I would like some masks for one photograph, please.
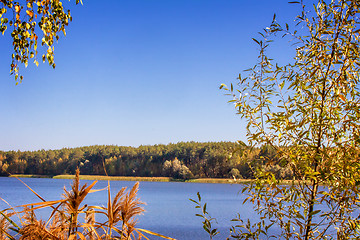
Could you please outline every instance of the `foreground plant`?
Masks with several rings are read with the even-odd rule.
[[[255,212],[259,214],[261,221],[254,224],[240,225],[232,230],[231,237],[237,239],[261,239],[273,237],[279,239],[360,239],[359,203],[360,199],[360,170],[359,158],[360,142],[360,95],[359,91],[360,43],[360,3],[356,0],[337,0],[329,1],[319,0],[313,7],[313,12],[302,2],[293,1],[301,5],[302,12],[296,19],[296,26],[299,31],[291,31],[287,23],[284,28],[274,20],[271,26],[261,33],[263,40],[255,40],[260,50],[259,63],[247,71],[247,77],[239,76],[238,91],[232,86],[228,89],[224,84],[220,87],[229,91],[239,115],[247,120],[247,138],[251,146],[268,145],[277,150],[276,160],[280,165],[292,168],[294,182],[288,186],[284,186],[272,173],[260,168],[256,169],[256,180],[244,189],[248,196],[247,201],[253,202]],[[294,43],[296,53],[292,63],[285,66],[272,65],[272,60],[265,54],[273,36],[280,33],[285,36],[290,36]],[[247,234],[253,231],[260,234]],[[274,163],[268,160],[269,165]]]
[[[190,199],[189,200],[196,204],[195,208],[201,210],[201,213],[195,215],[203,219],[202,224],[203,224],[203,228],[207,233],[209,236],[210,240],[212,240],[214,236],[215,236],[219,233],[217,229],[218,228],[213,228],[212,223],[217,220],[216,219],[211,217],[207,211],[207,204],[202,204],[201,197],[200,193],[198,191],[197,196],[198,200]]]
[[[84,185],[80,186],[80,182],[79,178],[80,172],[78,168],[70,191],[64,190],[63,199],[52,201],[46,201],[29,187],[30,190],[40,198],[43,202],[26,204],[21,206],[0,211],[0,240],[5,239],[48,239],[52,240],[79,239],[111,239],[132,240],[144,238],[149,239],[144,233],[153,235],[168,239],[173,239],[144,229],[136,228],[136,217],[144,212],[143,203],[137,197],[139,183],[137,182],[130,191],[126,191],[125,187],[120,190],[112,200],[111,198],[109,181],[107,186],[108,198],[108,202],[106,207],[100,206],[89,206],[84,203],[84,199],[89,193],[102,190],[91,190],[97,181],[94,181],[90,186]],[[47,221],[37,219],[35,210],[39,209],[49,207],[53,209]],[[105,216],[105,222],[96,222],[96,215],[101,215]],[[18,216],[20,224],[16,224],[12,219],[14,216]],[[79,220],[84,218],[84,222]],[[23,210],[17,211],[18,208]]]
[[[62,1],[58,0],[46,1],[24,0],[26,1],[4,0],[0,0],[0,31],[3,36],[6,31],[11,31],[12,43],[13,47],[12,60],[10,67],[10,74],[14,76],[17,84],[23,80],[23,77],[20,73],[20,65],[24,64],[26,68],[30,60],[33,59],[34,64],[38,66],[39,62],[37,58],[38,50],[38,39],[41,40],[41,46],[45,46],[45,51],[42,55],[42,62],[48,61],[49,65],[55,68],[54,55],[54,42],[58,41],[60,37],[59,33],[62,32],[66,36],[66,28],[72,19],[72,17],[69,10],[64,9]],[[83,2],[80,0],[75,0],[76,5]]]

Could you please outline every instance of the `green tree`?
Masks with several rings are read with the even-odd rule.
[[[220,86],[229,91],[239,115],[247,121],[247,139],[251,146],[270,146],[276,150],[276,157],[281,165],[291,168],[295,178],[287,187],[274,177],[274,173],[263,168],[259,168],[255,171],[256,181],[245,188],[249,201],[253,202],[255,211],[260,215],[262,219],[259,223],[243,225],[232,230],[232,236],[237,239],[263,239],[269,230],[276,226],[278,232],[275,236],[282,239],[350,239],[359,238],[360,224],[358,216],[360,190],[359,186],[360,102],[359,84],[360,48],[359,23],[360,4],[358,0],[335,0],[331,1],[319,0],[312,10],[301,1],[301,14],[296,18],[294,30],[287,24],[282,26],[274,20],[272,24],[261,33],[262,40],[254,39],[260,50],[258,63],[246,72],[246,77],[239,75],[239,88]],[[272,40],[276,38],[277,34],[290,37],[295,47],[295,55],[292,63],[284,66],[274,65],[272,59],[267,56],[267,50]]]
[[[41,46],[45,46],[45,51],[42,55],[42,62],[47,61],[55,69],[54,54],[54,42],[59,39],[59,33],[62,32],[66,35],[65,29],[68,25],[72,18],[69,10],[64,9],[62,1],[58,0],[28,0],[24,1],[4,0],[0,0],[0,31],[3,36],[8,28],[11,32],[13,47],[12,61],[10,68],[10,73],[15,76],[16,84],[22,81],[23,77],[19,72],[21,63],[26,67],[31,58],[35,64],[38,65],[37,55],[38,53],[38,39],[41,39]],[[77,5],[82,0],[75,0]]]

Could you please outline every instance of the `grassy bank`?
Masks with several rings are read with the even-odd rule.
[[[193,179],[187,180],[175,179],[168,177],[144,177],[122,176],[110,176],[90,175],[80,175],[80,179],[83,180],[100,180],[121,181],[135,181],[164,182],[183,182],[204,183],[234,183],[234,179],[225,179],[205,178]],[[53,178],[58,179],[73,179],[75,175],[58,175],[53,177]]]
[[[197,179],[191,179],[186,181],[186,182],[203,183],[221,183],[232,184],[236,183],[241,184],[250,182],[252,180],[244,179],[237,179],[236,181],[233,179],[229,179],[211,178],[199,178]]]
[[[238,183],[245,183],[250,181],[248,180],[237,180],[236,182],[232,179],[209,178],[202,178],[186,180],[177,179],[173,179],[169,177],[143,177],[121,176],[111,176],[91,175],[80,175],[80,180],[99,180],[122,181],[134,181],[165,182],[180,182],[203,183],[225,183],[229,184]],[[74,175],[58,175],[54,176],[44,175],[19,174],[18,174],[14,174],[9,177],[30,178],[43,178],[66,179],[74,179]]]
[[[47,175],[41,175],[25,174],[13,174],[8,177],[11,177],[26,178],[53,178],[53,176]],[[74,179],[74,174],[73,177]]]
[[[171,181],[171,179],[167,177],[141,177],[121,176],[110,176],[92,175],[80,175],[80,179],[83,180],[102,180],[121,181],[141,181],[160,182],[167,182]],[[74,175],[58,175],[53,177],[55,179],[73,179],[74,177]]]
[[[119,181],[123,181],[156,182],[178,182],[201,183],[211,183],[234,184],[245,184],[250,182],[254,180],[248,179],[236,179],[236,180],[228,178],[227,179],[217,178],[201,178],[185,180],[179,179],[175,179],[168,177],[144,177],[122,176],[113,176],[91,175],[80,175],[80,180],[102,180]],[[54,176],[46,175],[42,175],[20,174],[14,174],[9,177],[30,178],[43,178],[66,179],[74,179],[75,175],[58,175]],[[284,185],[299,184],[299,181],[286,180],[282,180],[280,184]]]

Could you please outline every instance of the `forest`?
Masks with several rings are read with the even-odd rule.
[[[47,175],[51,176],[65,174],[74,174],[78,167],[82,174],[89,175],[129,176],[152,177],[170,177],[176,179],[207,178],[253,178],[253,169],[260,169],[273,172],[278,178],[285,179],[292,178],[292,172],[290,168],[276,159],[276,151],[269,146],[264,146],[254,149],[232,142],[181,142],[164,145],[147,145],[136,147],[114,146],[102,146],[98,145],[74,148],[65,148],[58,150],[20,151],[0,151],[0,175],[5,176],[12,174],[26,174]]]

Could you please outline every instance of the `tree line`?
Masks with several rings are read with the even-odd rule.
[[[157,177],[164,176],[178,179],[201,178],[253,178],[253,170],[260,167],[265,170],[274,172],[278,178],[292,178],[291,170],[276,159],[276,151],[269,146],[265,146],[251,150],[247,147],[233,142],[181,142],[174,144],[145,145],[135,147],[100,145],[72,148],[65,148],[58,150],[20,151],[0,151],[0,174],[4,176],[11,174],[25,174],[48,175],[74,174],[78,166],[82,174],[91,175],[130,176]]]

